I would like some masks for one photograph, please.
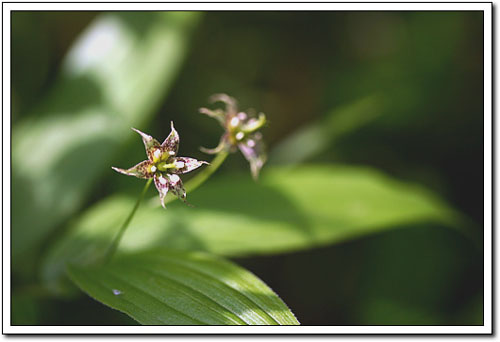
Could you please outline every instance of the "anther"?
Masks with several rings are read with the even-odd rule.
[[[238,127],[238,126],[240,122],[240,121],[237,117],[233,117],[230,121],[230,125],[233,127]]]
[[[238,132],[235,136],[237,140],[242,140],[244,137],[244,133],[242,132]]]

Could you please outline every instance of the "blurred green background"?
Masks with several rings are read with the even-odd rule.
[[[113,173],[109,166],[129,167],[144,158],[143,145],[130,129],[132,125],[162,140],[168,134],[171,119],[181,135],[180,154],[206,160],[198,146],[215,147],[222,131],[216,122],[197,113],[213,93],[225,92],[238,99],[241,109],[254,108],[267,114],[269,126],[264,130],[269,152],[268,166],[313,164],[369,166],[393,178],[421,186],[433,192],[464,216],[472,235],[483,236],[483,12],[317,12],[132,12],[110,13],[86,12],[13,12],[12,17],[12,248],[13,324],[52,325],[91,325],[135,324],[133,320],[86,297],[60,297],[47,292],[41,284],[42,261],[57,240],[85,210],[110,195],[121,193],[136,196],[144,183]],[[266,282],[288,305],[303,325],[481,325],[483,321],[483,252],[470,239],[443,224],[420,222],[313,249],[270,255],[232,258]],[[213,177],[222,183],[236,172],[250,172],[242,155],[234,154]]]

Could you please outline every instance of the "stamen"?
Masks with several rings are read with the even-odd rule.
[[[241,112],[237,114],[237,116],[239,119],[239,120],[243,121],[247,119],[247,114],[243,112]]]
[[[238,132],[235,136],[237,140],[242,140],[244,137],[244,133],[242,132]]]
[[[185,165],[185,163],[181,161],[177,161],[174,163],[176,168],[179,169],[183,168]]]
[[[233,127],[238,127],[238,126],[240,122],[240,121],[237,117],[233,117],[230,121],[230,125]]]
[[[159,159],[161,155],[161,150],[157,149],[156,149],[153,154],[154,158]]]
[[[180,180],[179,176],[175,174],[171,174],[170,176],[170,180],[174,183],[176,183],[180,181]]]
[[[151,166],[151,172],[156,172],[157,169],[156,166],[152,165],[154,166]]]
[[[160,176],[159,179],[160,183],[164,185],[168,182],[167,181],[163,176]]]

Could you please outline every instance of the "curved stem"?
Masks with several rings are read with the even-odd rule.
[[[206,181],[220,166],[224,162],[228,155],[228,152],[224,151],[220,151],[214,158],[211,163],[194,177],[189,180],[185,185],[186,192],[190,192],[194,190]]]
[[[113,240],[106,253],[104,257],[104,262],[109,262],[116,251],[122,237],[133,217],[152,182],[153,178],[150,178],[145,185],[132,210],[122,225],[118,233]]]
[[[146,183],[132,210],[120,228],[120,229],[108,249],[103,259],[105,263],[110,261],[117,249],[123,235],[126,230],[146,193],[151,184],[153,179],[151,178]],[[194,190],[206,181],[220,166],[228,156],[228,152],[224,151],[220,151],[212,161],[212,163],[194,177],[189,180],[185,185],[186,192],[190,192]],[[178,198],[169,192],[167,196],[164,200],[165,205],[166,204]],[[155,198],[156,202],[157,198]]]

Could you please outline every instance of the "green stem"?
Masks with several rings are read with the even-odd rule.
[[[185,186],[186,192],[191,192],[197,188],[207,180],[220,166],[224,162],[228,155],[228,152],[224,151],[220,151],[215,157],[210,164],[195,176],[188,181]]]
[[[132,210],[122,225],[118,233],[115,237],[108,249],[106,253],[104,258],[104,262],[109,262],[116,251],[122,237],[133,217],[153,180],[154,179],[150,178],[145,185]]]
[[[224,151],[220,151],[212,161],[212,163],[194,177],[189,180],[185,185],[186,192],[190,192],[196,189],[208,179],[220,166],[228,156],[228,152]],[[103,259],[105,263],[110,261],[117,249],[123,235],[126,230],[146,193],[153,180],[151,177],[147,182],[129,215],[122,225],[118,233],[113,240],[106,253]],[[165,205],[177,198],[169,192],[167,196],[164,200]],[[154,201],[158,201],[157,196]]]

